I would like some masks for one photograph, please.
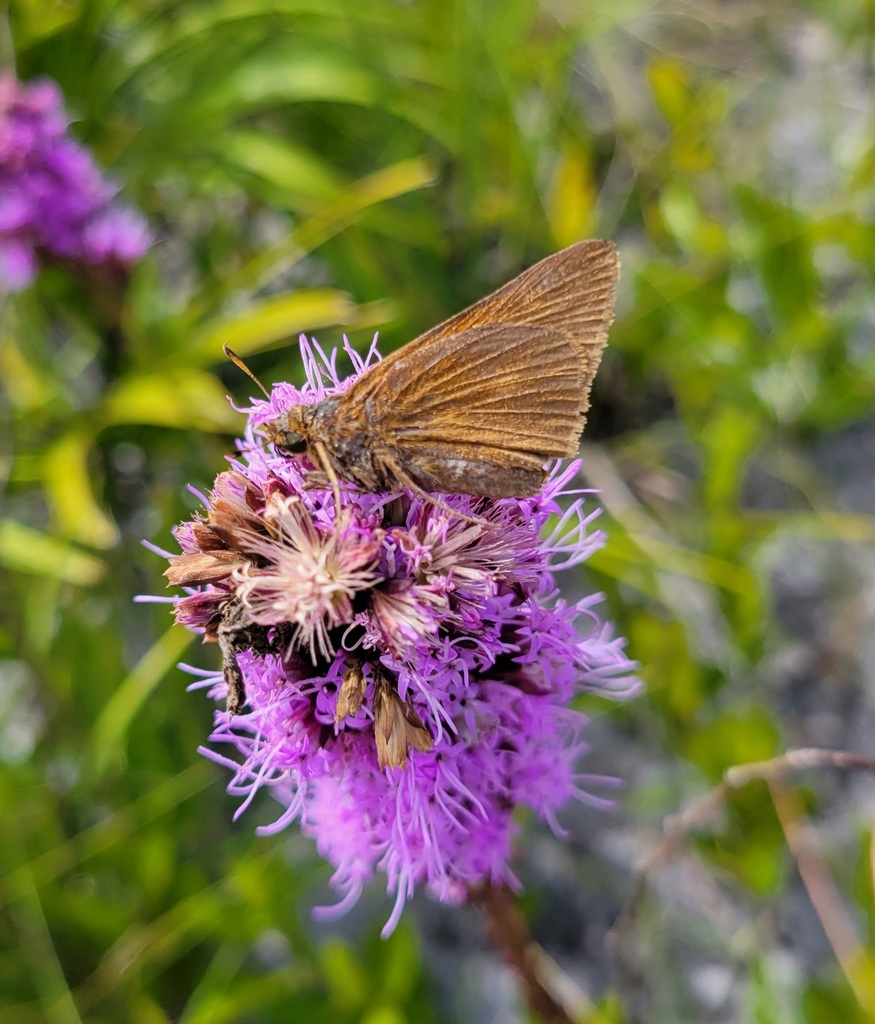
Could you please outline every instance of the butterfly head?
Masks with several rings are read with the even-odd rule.
[[[304,423],[303,407],[295,406],[279,415],[278,421],[265,423],[260,427],[267,439],[268,443],[272,443],[280,454],[289,455],[298,455],[308,450],[310,443]],[[264,394],[269,401],[272,395],[238,355],[231,350],[228,345],[224,345],[223,350],[230,360],[252,380]]]
[[[267,437],[268,442],[273,444],[279,454],[290,456],[302,454],[308,450],[310,442],[303,420],[301,406],[296,406],[280,414],[276,421],[263,424],[262,429]]]

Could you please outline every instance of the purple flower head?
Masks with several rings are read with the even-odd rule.
[[[0,72],[0,291],[14,292],[27,286],[35,276],[40,260],[53,259],[71,263],[109,266],[124,269],[138,260],[150,245],[146,223],[138,212],[114,202],[117,188],[104,179],[89,153],[67,135],[68,122],[59,88],[52,82],[44,79],[24,86],[11,72]]]
[[[183,554],[171,557],[168,579],[189,592],[175,604],[177,619],[221,646],[224,670],[198,680],[214,698],[228,698],[228,711],[218,711],[211,743],[231,745],[237,756],[229,759],[211,748],[203,752],[235,772],[229,791],[244,798],[241,810],[265,787],[285,808],[268,833],[297,820],[335,870],[331,882],[342,898],[328,913],[343,912],[377,871],[384,874],[396,904],[384,931],[394,928],[406,900],[419,883],[442,901],[463,901],[477,884],[516,884],[509,865],[517,806],[527,806],[558,830],[556,814],[571,797],[598,802],[585,788],[594,778],[576,773],[587,721],[567,704],[582,689],[620,697],[635,691],[634,666],[596,611],[599,594],[569,604],[558,594],[555,573],[582,561],[605,542],[585,491],[571,489],[580,464],[555,465],[538,494],[516,500],[441,494],[441,507],[412,492],[366,493],[344,485],[338,509],[332,490],[308,485],[309,460],[266,449],[257,431],[295,403],[313,403],[350,385],[338,376],[336,356],[301,338],[308,382],[300,392],[288,384],[276,385],[269,400],[252,402],[242,456],[219,476],[200,516],[175,530]],[[379,358],[374,345],[364,360],[346,345],[358,375]]]

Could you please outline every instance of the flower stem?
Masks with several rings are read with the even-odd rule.
[[[469,889],[470,901],[479,906],[486,917],[489,936],[507,964],[514,970],[523,986],[528,1006],[534,1015],[545,1024],[580,1024],[586,1020],[595,1024],[601,1016],[584,992],[573,982],[531,936],[527,920],[517,904],[516,896],[508,886],[482,885]]]

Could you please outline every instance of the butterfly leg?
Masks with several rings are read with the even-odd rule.
[[[336,516],[339,516],[341,508],[339,482],[324,445],[321,441],[316,441],[313,447],[319,460],[322,469],[330,481],[335,501],[336,511]]]
[[[479,526],[490,525],[487,520],[467,515],[457,509],[452,508],[433,495],[425,491],[417,484],[412,479],[402,466],[395,459],[388,455],[384,455],[382,460],[386,468],[390,470],[399,483],[428,502],[462,520]]]

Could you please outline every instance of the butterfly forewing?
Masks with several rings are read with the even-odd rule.
[[[367,489],[378,490],[403,485],[423,490],[498,496],[532,495],[542,483],[544,464],[553,458],[575,455],[589,404],[589,389],[599,363],[613,312],[618,263],[613,244],[601,241],[581,242],[545,259],[491,295],[434,328],[374,366],[341,395],[315,406],[307,417],[281,428],[294,435],[299,428],[339,478],[354,480]]]
[[[493,293],[423,334],[408,346],[426,346],[443,337],[486,323],[506,323],[547,327],[565,334],[579,356],[584,389],[582,411],[588,407],[588,391],[598,367],[613,317],[619,262],[613,242],[599,240],[587,240],[575,244],[539,262]]]
[[[418,349],[403,348],[378,368],[381,372],[364,376],[349,397],[348,412],[359,417],[378,438],[411,457],[442,444],[453,447],[489,448],[494,456],[513,461],[515,456],[530,456],[537,468],[550,458],[575,454],[582,424],[580,402],[582,379],[575,351],[563,334],[543,328],[491,323],[442,337]]]

